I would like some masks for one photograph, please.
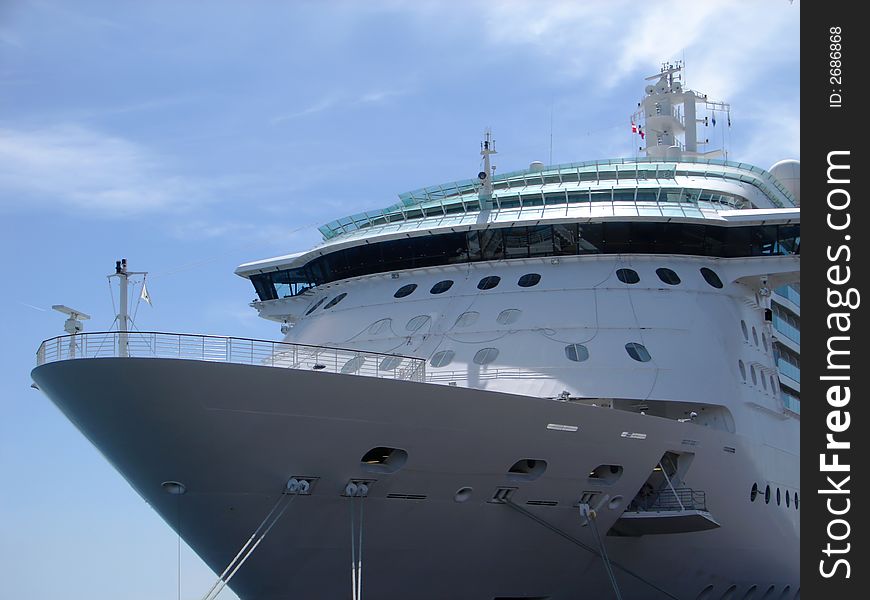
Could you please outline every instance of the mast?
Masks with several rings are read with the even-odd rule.
[[[118,357],[129,357],[129,343],[128,338],[129,326],[132,322],[129,312],[129,302],[128,298],[129,280],[129,275],[147,275],[147,272],[129,272],[127,266],[127,261],[124,257],[123,259],[116,261],[115,272],[108,277],[118,277],[119,281],[119,312],[116,318],[119,333],[118,340]]]
[[[646,80],[656,82],[645,87],[645,95],[635,116],[644,119],[644,150],[647,156],[651,158],[678,160],[683,157],[697,157],[714,158],[722,156],[724,149],[719,149],[703,152],[699,151],[699,146],[709,143],[708,137],[699,142],[697,126],[702,123],[705,127],[710,125],[708,118],[699,119],[697,115],[699,105],[708,110],[714,111],[713,126],[715,126],[715,111],[730,114],[730,104],[709,100],[705,94],[683,88],[682,79],[683,64],[679,61],[675,63],[664,63],[659,74],[647,77]],[[726,121],[730,126],[730,117]]]
[[[490,156],[497,153],[495,149],[495,143],[492,139],[491,129],[487,128],[484,133],[484,140],[481,144],[481,151],[480,153],[483,158],[483,170],[477,175],[482,184],[478,192],[480,207],[481,210],[492,209],[492,196],[493,190],[492,179],[495,169],[491,164]]]

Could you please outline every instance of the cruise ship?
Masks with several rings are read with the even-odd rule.
[[[637,157],[554,165],[533,162],[526,170],[495,174],[491,134],[482,142],[477,177],[402,194],[392,206],[336,220],[320,228],[324,241],[310,250],[243,264],[235,272],[250,281],[257,296],[250,306],[282,332],[281,341],[131,330],[124,298],[117,331],[85,333],[72,312],[69,334],[42,342],[32,380],[219,577],[202,598],[215,599],[227,585],[244,600],[337,598],[510,600],[625,599],[748,600],[799,598],[800,254],[799,163],[785,159],[768,170],[722,158],[702,133],[730,125],[730,107],[682,86],[680,64],[667,64],[649,80],[630,124],[643,148]],[[120,260],[115,269],[123,293],[132,274]]]

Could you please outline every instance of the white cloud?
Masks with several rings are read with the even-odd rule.
[[[5,128],[0,130],[0,207],[7,210],[32,204],[56,206],[96,215],[115,216],[184,209],[207,200],[206,189],[198,182],[172,173],[156,154],[143,146],[125,139],[75,125],[67,125],[33,130]]]
[[[343,96],[337,93],[328,94],[314,103],[303,109],[275,117],[270,121],[274,125],[291,120],[316,114],[329,110],[346,108],[363,105],[375,105],[384,103],[393,98],[408,94],[411,90],[405,89],[390,89],[386,88],[373,90],[354,96]]]

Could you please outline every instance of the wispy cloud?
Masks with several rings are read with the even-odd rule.
[[[274,117],[271,121],[273,125],[331,110],[348,108],[363,105],[375,105],[384,103],[391,99],[409,94],[410,90],[406,88],[394,89],[385,88],[373,90],[354,96],[330,93],[312,104],[300,110]]]
[[[182,209],[208,200],[207,188],[202,183],[173,173],[153,151],[132,141],[75,125],[30,130],[6,128],[0,130],[0,208],[10,210],[27,205],[59,206],[88,214],[114,216]]]

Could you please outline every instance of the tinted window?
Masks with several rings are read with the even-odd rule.
[[[486,290],[491,289],[495,287],[499,284],[500,280],[500,276],[488,276],[480,280],[477,286],[479,290]]]
[[[708,268],[704,267],[700,269],[701,273],[706,282],[711,286],[719,289],[723,288],[723,283],[715,272]]]
[[[309,315],[317,309],[326,299],[326,297],[323,297],[310,308],[305,312],[306,316]]]
[[[498,314],[496,319],[498,323],[506,325],[512,324],[518,320],[522,312],[521,310],[517,309],[507,309]]]
[[[420,315],[414,317],[408,321],[405,328],[409,331],[417,331],[425,325],[430,321],[430,317],[427,315]]]
[[[451,288],[454,282],[451,280],[445,280],[437,283],[431,288],[430,293],[433,294],[440,294],[445,292]]]
[[[769,485],[767,485],[765,489],[765,502],[766,504],[770,502],[771,494],[771,490]]]
[[[668,268],[657,268],[656,273],[661,281],[669,285],[678,285],[681,281],[678,275],[672,270]]]
[[[442,367],[447,365],[453,360],[455,353],[451,350],[446,350],[437,352],[433,355],[430,361],[430,365],[434,367]]]
[[[645,347],[638,343],[631,342],[625,345],[626,350],[631,358],[640,362],[647,362],[651,360],[651,356]]]
[[[401,298],[409,295],[415,291],[417,287],[417,284],[408,284],[401,287],[394,293],[394,298]]]
[[[751,501],[753,502],[755,501],[758,494],[758,487],[757,483],[754,483],[751,490],[750,497]]]
[[[394,370],[401,364],[403,359],[401,357],[389,356],[382,360],[379,366],[379,369],[382,370],[390,371]]]
[[[637,284],[640,280],[639,276],[635,270],[623,268],[616,271],[617,278],[622,282],[628,284]]]
[[[565,347],[566,357],[570,360],[576,362],[581,362],[586,361],[589,357],[588,349],[583,344],[570,344]]]
[[[337,304],[347,296],[347,293],[341,293],[335,297],[328,303],[324,306],[324,310],[334,307]]]
[[[522,275],[518,281],[518,285],[521,287],[531,287],[536,285],[540,282],[541,278],[540,274],[534,273]]]
[[[473,358],[473,362],[480,365],[485,365],[490,363],[494,361],[497,357],[499,353],[499,350],[495,348],[485,348],[478,351]]]

